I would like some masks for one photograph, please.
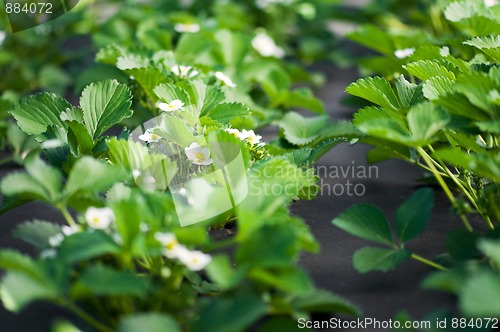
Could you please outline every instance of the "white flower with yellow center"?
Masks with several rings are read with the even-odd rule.
[[[87,223],[91,228],[103,230],[108,228],[115,219],[114,213],[113,213],[112,209],[106,207],[104,208],[99,208],[91,207],[86,210],[85,217]]]
[[[155,105],[161,110],[166,112],[170,112],[180,110],[184,105],[184,104],[181,100],[177,99],[176,99],[168,103],[166,103],[160,102]]]
[[[178,252],[184,248],[182,245],[181,246],[173,233],[156,233],[155,238],[163,247],[164,248],[163,253],[166,257],[171,258],[177,258]]]
[[[212,164],[213,160],[210,157],[210,152],[208,148],[202,148],[198,143],[194,142],[189,147],[185,148],[185,153],[187,157],[193,164],[206,166]]]
[[[199,271],[205,268],[211,261],[211,256],[197,250],[191,251],[185,248],[178,251],[178,259],[189,269],[193,271]]]
[[[227,76],[222,72],[218,71],[216,72],[215,73],[215,77],[227,86],[232,88],[236,88],[236,84]]]
[[[395,51],[394,54],[398,59],[402,59],[406,58],[410,56],[415,52],[415,48],[407,48],[403,49],[400,49]]]
[[[193,69],[194,68],[190,66],[176,65],[171,68],[171,71],[177,76],[184,78],[192,78],[199,74],[199,72],[198,71]]]
[[[248,141],[249,143],[253,145],[257,144],[261,144],[261,142],[262,136],[255,134],[256,133],[252,130],[248,130],[243,129],[240,133],[239,135],[239,139]]]
[[[175,24],[174,28],[177,32],[182,33],[196,33],[200,31],[200,25],[199,25],[195,23],[177,23],[179,24]]]
[[[158,135],[153,133],[148,130],[146,130],[146,132],[138,137],[139,139],[148,143],[153,142],[158,142],[161,138],[162,137]]]
[[[254,49],[264,57],[270,57],[283,58],[285,54],[284,50],[278,46],[276,44],[272,38],[263,32],[259,32],[253,39],[251,43]]]

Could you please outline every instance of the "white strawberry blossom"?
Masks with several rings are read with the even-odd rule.
[[[193,69],[193,67],[189,66],[180,65],[176,65],[171,68],[171,70],[175,75],[180,77],[183,78],[192,78],[199,74],[199,72],[198,71]]]
[[[246,141],[253,145],[261,145],[265,144],[261,142],[262,136],[258,135],[252,130],[247,130],[243,129],[242,131],[232,128],[226,128],[225,131],[237,137],[241,140]]]
[[[400,49],[395,51],[394,54],[397,58],[402,59],[406,58],[410,56],[415,52],[415,48],[407,48],[403,49]]]
[[[177,32],[182,33],[196,33],[200,31],[200,25],[199,25],[195,23],[177,23],[179,24],[175,24],[174,28]]]
[[[158,142],[161,138],[162,137],[158,135],[153,133],[148,129],[146,132],[138,137],[139,139],[148,143],[153,142]]]
[[[251,43],[254,49],[264,57],[270,57],[283,58],[285,54],[284,50],[281,47],[277,46],[273,39],[265,33],[259,32],[253,39]]]
[[[193,271],[199,271],[205,268],[211,261],[211,256],[197,250],[190,251],[185,248],[181,248],[183,249],[178,250],[178,259],[189,269]]]
[[[178,250],[182,247],[179,243],[176,237],[173,233],[157,233],[155,234],[155,238],[163,247],[163,254],[168,258],[177,258],[178,252]]]
[[[198,143],[194,142],[189,147],[185,148],[185,153],[187,157],[193,164],[206,166],[212,164],[213,160],[210,157],[210,152],[208,148],[202,148]]]
[[[176,99],[168,103],[160,102],[155,105],[161,110],[166,112],[170,112],[180,110],[184,105],[184,104],[181,100],[177,99]]]
[[[236,84],[226,75],[222,72],[218,71],[216,72],[215,73],[215,77],[227,86],[232,88],[236,88]]]
[[[109,208],[105,207],[106,208],[99,208],[91,207],[87,209],[85,214],[85,218],[88,225],[92,228],[102,230],[108,229],[111,224],[115,218],[113,211]]]

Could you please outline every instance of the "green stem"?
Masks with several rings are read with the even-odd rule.
[[[70,310],[90,325],[96,329],[101,332],[113,332],[114,330],[100,322],[95,319],[89,314],[75,304],[71,303],[67,304],[67,306]]]
[[[446,183],[441,176],[433,163],[432,159],[425,151],[422,147],[418,147],[417,150],[423,158],[433,173],[440,185],[454,207],[458,207],[457,206],[456,200]],[[465,215],[459,213],[459,216],[467,230],[470,232],[473,232],[473,229]]]
[[[448,269],[443,266],[439,264],[429,260],[423,257],[416,254],[411,254],[411,258],[416,260],[422,263],[442,271],[446,271]]]
[[[77,224],[71,215],[66,207],[62,205],[57,206],[57,207],[61,212],[65,218],[68,224],[72,227],[76,227],[77,225]]]

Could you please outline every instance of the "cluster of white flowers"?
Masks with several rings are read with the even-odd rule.
[[[61,227],[62,233],[58,233],[48,238],[48,243],[51,248],[43,250],[40,254],[42,259],[51,258],[56,256],[56,252],[55,248],[59,247],[64,240],[64,238],[72,235],[81,231],[81,227],[77,225],[69,226],[66,225]]]
[[[252,40],[252,45],[254,49],[264,57],[271,57],[282,58],[285,56],[285,52],[281,47],[277,46],[273,39],[264,32],[259,32]]]
[[[163,255],[170,259],[177,259],[188,268],[193,271],[199,271],[205,268],[209,264],[211,260],[211,256],[197,250],[191,251],[184,246],[179,243],[177,239],[173,233],[156,233],[155,236],[156,240],[162,244],[163,248]]]
[[[171,70],[175,75],[180,77],[183,78],[192,78],[199,74],[200,73],[196,70],[194,70],[192,66],[176,65],[171,68]]]
[[[403,49],[400,49],[395,51],[394,54],[397,58],[402,59],[406,58],[410,56],[415,52],[415,48],[407,48]]]
[[[232,88],[236,88],[236,84],[226,75],[222,72],[218,71],[216,72],[215,73],[215,77],[227,86]]]
[[[162,111],[167,112],[171,112],[179,110],[183,108],[185,103],[178,99],[175,99],[169,103],[159,102],[155,105]]]
[[[175,24],[174,28],[177,32],[182,33],[195,33],[199,32],[201,28],[199,24],[193,23],[177,23],[179,24]]]
[[[206,166],[212,164],[213,160],[210,157],[210,152],[208,148],[204,148],[199,145],[198,143],[194,142],[190,145],[190,146],[185,148],[185,153],[187,157],[193,164]]]
[[[241,140],[245,140],[251,144],[261,146],[265,144],[261,141],[262,140],[262,136],[258,135],[252,130],[246,130],[244,129],[241,131],[231,128],[226,128],[225,131],[237,137]]]

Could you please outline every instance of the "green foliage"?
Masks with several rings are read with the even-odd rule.
[[[412,252],[404,247],[405,243],[415,238],[423,232],[429,221],[434,200],[433,192],[429,189],[423,188],[412,194],[397,210],[395,216],[396,235],[399,242],[394,241],[387,221],[383,213],[376,207],[370,204],[358,204],[351,207],[335,218],[331,223],[352,235],[371,241],[386,245],[389,248],[373,247],[365,247],[356,251],[353,257],[353,266],[358,272],[363,273],[378,270],[386,272],[395,268],[412,256]]]

